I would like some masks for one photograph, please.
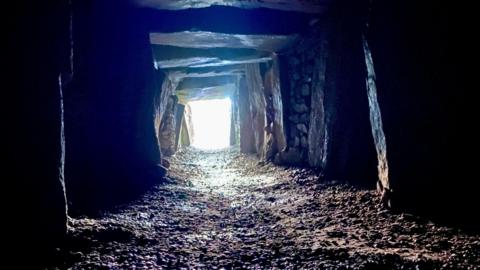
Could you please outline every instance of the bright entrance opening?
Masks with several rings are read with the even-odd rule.
[[[192,114],[192,119],[194,134],[192,146],[201,149],[209,150],[227,148],[230,144],[231,110],[231,98],[226,98],[224,99],[202,100],[189,102]]]

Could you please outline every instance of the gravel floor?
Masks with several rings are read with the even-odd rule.
[[[375,192],[355,189],[347,186],[320,183],[318,176],[306,169],[288,169],[258,162],[253,158],[240,154],[235,150],[210,152],[188,149],[170,159],[170,176],[172,183],[158,186],[139,200],[98,218],[86,218],[70,219],[70,226],[68,246],[58,251],[58,264],[51,268],[70,269],[480,269],[480,235],[471,235],[405,214],[393,214],[381,208]]]

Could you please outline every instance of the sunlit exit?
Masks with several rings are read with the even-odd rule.
[[[219,149],[228,147],[230,143],[231,107],[231,101],[229,97],[224,99],[205,100],[188,102],[191,108],[194,133],[193,142],[192,146],[201,149]]]

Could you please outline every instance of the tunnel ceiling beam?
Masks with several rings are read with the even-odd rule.
[[[273,58],[269,57],[264,57],[260,58],[254,57],[246,57],[235,59],[222,59],[214,57],[195,57],[191,58],[183,58],[175,59],[160,61],[155,62],[157,68],[171,68],[188,67],[192,68],[213,67],[219,67],[223,66],[243,64],[254,63],[268,62]]]
[[[170,72],[171,76],[173,76],[177,78],[204,78],[208,77],[227,76],[237,75],[239,76],[244,74],[244,70],[229,70],[231,71],[226,70],[226,71],[215,72],[195,73],[188,73],[180,71],[176,71]]]
[[[245,66],[241,64],[236,64],[238,65],[230,65],[215,67],[191,68],[179,68],[169,69],[170,72],[177,73],[179,72],[185,74],[194,74],[192,75],[198,74],[199,76],[197,77],[203,77],[200,75],[207,73],[212,73],[233,72],[242,72],[242,74],[245,70]],[[194,77],[196,76],[192,76],[190,77]]]
[[[185,78],[189,77],[191,78],[200,77],[198,78],[207,77],[211,77],[223,75],[227,75],[226,73],[232,75],[243,74],[245,71],[245,65],[240,64],[236,65],[228,65],[216,67],[191,68],[175,68],[166,70],[173,76],[180,78]]]
[[[248,1],[240,0],[198,0],[194,1],[188,0],[179,0],[175,1],[167,0],[135,0],[135,3],[140,6],[158,9],[175,10],[192,9],[205,8],[213,6],[227,6],[247,9],[262,8],[291,11],[320,14],[325,12],[328,6],[334,0],[314,0],[310,1],[300,0],[252,0]]]
[[[237,65],[231,65],[214,67],[194,68],[169,69],[165,70],[172,76],[180,80],[186,78],[203,78],[207,77],[228,76],[240,76],[244,75],[245,71],[245,66],[241,64]]]
[[[179,103],[185,104],[191,101],[201,100],[216,99],[221,99],[230,96],[234,93],[236,87],[234,83],[227,84],[217,86],[198,88],[194,88],[180,89],[176,91],[176,95],[177,95],[179,99]]]
[[[153,54],[156,60],[165,60],[178,58],[197,57],[216,57],[224,59],[227,59],[244,56],[251,56],[264,57],[270,54],[267,52],[259,51],[252,49],[244,49],[222,48],[204,48],[200,49],[196,48],[189,48],[173,46],[156,45],[152,45]]]
[[[204,88],[235,83],[237,77],[233,76],[215,76],[217,77],[195,78],[186,78],[181,81],[177,88],[178,89],[187,89]]]
[[[228,48],[253,49],[262,51],[277,52],[291,47],[297,39],[297,35],[251,35],[229,34],[215,32],[197,31],[195,32],[187,31],[171,33],[150,33],[150,43],[156,45],[163,45],[190,48],[202,48],[206,49],[211,48]]]
[[[152,45],[154,58],[157,68],[175,68],[219,66],[236,64],[262,62],[270,60],[270,53],[268,52],[251,49],[212,48],[207,49],[207,48],[200,49],[196,48],[188,48],[172,46]]]

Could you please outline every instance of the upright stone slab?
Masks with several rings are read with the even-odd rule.
[[[160,140],[161,150],[162,154],[166,156],[170,156],[174,154],[176,150],[177,141],[176,130],[176,109],[178,104],[178,98],[174,95],[170,95],[163,117],[160,128]]]
[[[308,161],[310,166],[324,168],[326,160],[327,132],[325,121],[325,100],[326,68],[328,53],[328,41],[324,34],[321,39],[319,53],[318,57],[315,61],[313,76],[312,80],[311,99],[310,124],[308,132]]]
[[[239,108],[240,130],[240,149],[242,153],[256,153],[254,133],[252,123],[252,116],[250,112],[250,103],[249,90],[246,83],[246,79],[243,75],[238,81],[237,85],[239,90]]]
[[[265,145],[266,107],[266,103],[264,94],[263,81],[260,72],[259,64],[246,64],[246,79],[247,87],[249,95],[250,107],[250,112],[252,120],[254,140],[255,140],[255,147],[257,155],[260,159],[264,159],[265,155]]]
[[[9,15],[13,22],[8,25],[6,43],[5,56],[8,76],[4,76],[2,94],[2,154],[4,158],[2,162],[3,198],[5,212],[3,216],[4,244],[6,251],[5,255],[14,258],[24,258],[27,249],[32,251],[27,260],[22,260],[15,262],[29,269],[43,268],[38,265],[31,266],[46,258],[47,253],[60,246],[67,233],[67,206],[65,194],[64,167],[65,144],[63,114],[63,94],[71,76],[71,42],[70,35],[71,11],[67,1],[50,1],[46,2],[24,1],[16,14],[15,4],[9,7]]]
[[[71,142],[66,144],[66,165],[67,193],[74,213],[96,213],[100,208],[109,207],[130,198],[156,183],[160,182],[165,171],[159,170],[160,154],[157,140],[155,136],[154,115],[155,114],[153,101],[156,93],[159,89],[155,76],[148,28],[140,10],[123,2],[107,1],[74,1],[74,39],[75,75],[71,85],[65,93],[65,117],[66,139]]]

